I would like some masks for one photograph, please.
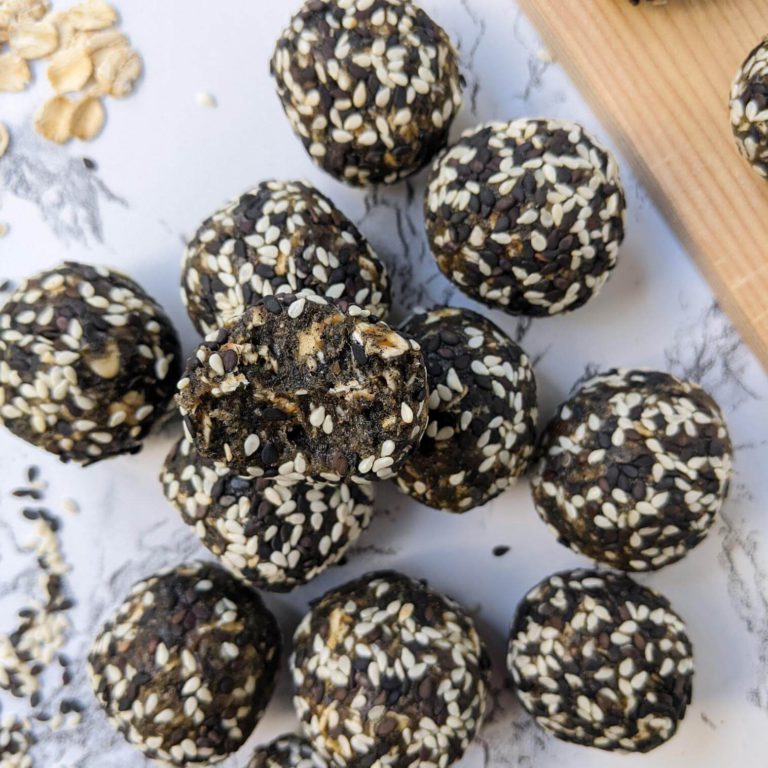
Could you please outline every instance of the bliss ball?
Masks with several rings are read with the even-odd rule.
[[[547,316],[573,310],[583,305],[602,288],[616,264],[618,249],[624,237],[625,201],[616,160],[581,125],[560,120],[522,119],[507,123],[493,122],[468,131],[435,161],[428,183],[425,204],[426,229],[433,253],[442,272],[472,298],[512,314]]]
[[[272,694],[279,665],[281,641],[276,621],[257,594],[219,567],[201,562],[166,570],[136,584],[115,614],[103,625],[88,656],[88,670],[95,695],[113,725],[148,758],[176,766],[218,762],[242,747],[260,718]]]
[[[264,296],[309,289],[344,308],[355,303],[384,318],[389,310],[390,295],[386,268],[357,228],[323,195],[307,183],[268,181],[247,192],[205,220],[186,249],[182,267],[182,299],[195,326],[202,334],[207,334],[243,312],[245,308]]]
[[[180,382],[178,400],[187,435],[202,456],[223,463],[238,474],[260,477],[279,477],[284,481],[313,479],[334,482],[345,479],[371,480],[391,478],[419,443],[427,424],[427,383],[422,348],[354,304],[345,313],[313,293],[294,296],[288,294],[266,297],[218,332],[212,333],[191,358]]]
[[[356,186],[394,183],[423,169],[446,143],[451,124],[461,106],[462,79],[456,49],[444,30],[411,0],[307,0],[277,43],[271,64],[281,102],[292,127],[315,162],[335,178]]]
[[[768,177],[768,38],[760,43],[749,55],[738,72],[731,86],[730,99],[730,115],[732,128],[739,151],[762,177]]]
[[[181,353],[178,337],[167,314],[137,283],[115,270],[70,261],[24,280],[0,312],[0,420],[11,432],[34,445],[55,454],[62,461],[88,465],[116,455],[138,453],[156,420],[165,415],[181,370]]]
[[[296,483],[285,485],[275,480],[241,477],[223,466],[202,458],[188,440],[182,439],[173,447],[166,460],[161,476],[165,496],[180,512],[185,522],[193,527],[201,541],[227,568],[252,585],[271,591],[288,591],[311,580],[341,559],[369,525],[373,510],[374,487],[368,483]]]
[[[471,618],[458,604],[420,582],[393,571],[370,573],[327,593],[315,603],[296,630],[291,664],[294,686],[294,704],[305,734],[315,748],[336,767],[384,765],[393,768],[432,766],[443,768],[460,759],[482,725],[488,690],[489,659]]]
[[[533,588],[519,605],[509,639],[507,663],[519,701],[545,731],[565,741],[610,751],[649,752],[673,737],[691,701],[693,669],[692,647],[683,621],[672,609],[667,599],[619,573],[576,570],[553,575]]]
[[[539,513],[561,543],[582,554],[622,570],[651,571],[677,561],[705,538],[727,495],[731,474],[732,446],[721,411],[712,398],[697,386],[661,372],[617,369],[592,377],[567,401],[560,406],[542,435],[539,464],[532,482],[534,500]]]
[[[327,761],[313,749],[309,742],[298,736],[290,734],[279,737],[263,747],[258,748],[246,768],[327,768]]]
[[[538,416],[536,386],[533,370],[525,353],[494,324],[472,310],[443,307],[415,316],[404,325],[403,332],[415,338],[424,351],[429,381],[429,423],[419,447],[399,472],[396,482],[403,491],[424,504],[452,512],[465,512],[497,496],[525,471],[534,448],[536,420]]]

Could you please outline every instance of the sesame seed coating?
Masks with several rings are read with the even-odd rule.
[[[373,486],[367,483],[300,483],[284,484],[277,480],[242,477],[222,466],[201,458],[190,442],[183,438],[171,449],[160,477],[166,497],[180,511],[185,522],[194,528],[202,543],[230,570],[254,586],[273,591],[288,591],[309,581],[340,560],[369,524],[373,510]]]
[[[655,570],[680,559],[705,538],[727,495],[731,473],[732,446],[720,409],[710,396],[697,386],[661,372],[615,369],[591,378],[559,408],[542,435],[539,465],[531,484],[538,513],[564,545],[591,558],[625,571]]]
[[[616,160],[583,127],[575,123],[551,119],[521,119],[506,123],[494,122],[469,130],[436,160],[429,179],[425,202],[426,232],[439,268],[467,294],[486,304],[512,313],[543,317],[579,308],[600,290],[616,264],[618,250],[624,236],[625,201]]]
[[[737,73],[731,86],[730,99],[730,116],[732,129],[740,152],[761,176],[768,177],[768,37],[752,50]]]
[[[420,441],[427,423],[427,381],[422,351],[416,342],[405,338],[354,304],[345,313],[317,295],[305,292],[296,296],[284,294],[263,299],[217,333],[211,334],[188,362],[186,373],[179,383],[178,401],[187,433],[202,456],[225,464],[238,474],[298,480],[383,479],[391,478]]]
[[[457,51],[445,31],[411,0],[307,0],[276,44],[271,67],[281,102],[291,125],[314,161],[335,178],[357,186],[398,182],[425,167],[446,142],[453,120],[461,106],[462,78],[459,71]]]
[[[307,740],[292,734],[278,737],[267,745],[258,749],[248,764],[246,768],[327,768],[327,764],[324,758],[314,750]]]
[[[182,266],[181,295],[193,324],[203,334],[209,333],[235,317],[261,297],[278,293],[295,293],[303,289],[310,289],[344,308],[354,303],[383,318],[388,313],[390,298],[386,268],[358,229],[323,195],[306,182],[268,181],[249,191],[205,220],[186,249]]]
[[[480,728],[486,708],[489,660],[472,620],[456,602],[428,588],[426,584],[392,571],[369,574],[331,591],[317,601],[296,630],[291,664],[294,686],[294,703],[306,737],[333,765],[405,768],[412,765],[444,768],[461,757]]]
[[[61,461],[90,464],[115,455],[138,452],[155,421],[166,413],[181,367],[181,352],[176,332],[162,308],[134,281],[114,270],[72,262],[67,262],[25,280],[0,311],[0,421],[15,435],[58,456]]]
[[[403,326],[403,332],[414,337],[424,350],[429,381],[429,423],[419,447],[399,472],[396,482],[404,492],[428,506],[453,512],[465,512],[497,496],[525,471],[534,448],[536,420],[538,416],[536,386],[533,370],[524,352],[490,321],[470,310],[444,307],[413,317]]]
[[[194,563],[161,572],[135,585],[122,605],[104,625],[93,644],[88,660],[88,670],[94,693],[113,725],[146,756],[176,766],[198,763],[214,764],[239,748],[249,736],[271,697],[279,664],[280,636],[276,621],[257,595],[221,568],[207,563]]]
[[[648,752],[673,737],[692,697],[693,651],[685,626],[666,598],[619,573],[576,570],[553,575],[532,589],[518,607],[509,642],[507,664],[520,702],[544,730],[565,741],[610,751]]]

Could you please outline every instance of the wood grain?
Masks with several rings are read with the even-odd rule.
[[[520,0],[520,5],[537,26],[543,38],[575,80],[642,179],[711,284],[721,304],[763,364],[768,369],[768,186],[738,154],[731,133],[728,114],[728,92],[734,75],[748,53],[768,31],[768,0],[670,0],[664,7],[647,3],[635,8],[626,0]]]

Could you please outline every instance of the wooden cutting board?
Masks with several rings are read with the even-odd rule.
[[[556,57],[565,66],[638,173],[713,287],[719,301],[764,365],[768,368],[768,181],[761,179],[737,153],[729,126],[728,97],[731,80],[750,50],[768,33],[768,0],[670,0],[663,6],[644,1],[636,8],[627,0],[518,0]]]

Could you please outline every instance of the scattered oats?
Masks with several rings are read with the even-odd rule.
[[[90,78],[93,70],[92,60],[84,49],[78,47],[59,50],[51,59],[47,74],[50,83],[57,94],[69,93],[82,90]]]
[[[66,11],[66,20],[74,29],[84,31],[97,31],[110,27],[117,22],[117,14],[114,8],[101,0],[89,0]]]
[[[7,127],[2,123],[0,123],[0,158],[6,153],[10,143],[10,136]]]
[[[96,137],[102,130],[105,120],[105,113],[103,105],[100,99],[94,97],[90,97],[80,101],[76,106],[73,112],[71,122],[71,132],[72,136],[81,140],[88,141]]]
[[[34,128],[41,136],[55,143],[63,144],[71,138],[72,119],[76,104],[65,96],[55,96],[39,107],[35,115]]]
[[[48,21],[20,21],[10,27],[9,43],[12,50],[24,59],[38,59],[49,55],[55,51],[59,44],[59,38],[56,26]]]
[[[108,47],[98,61],[95,71],[95,78],[99,86],[103,88],[104,92],[118,98],[123,98],[132,92],[135,82],[140,77],[142,70],[141,59],[134,50],[126,47]]]
[[[86,51],[93,56],[95,64],[98,60],[97,54],[111,48],[129,48],[129,39],[122,33],[112,28],[107,30],[101,30],[88,35],[83,41],[83,45]]]
[[[0,54],[0,92],[19,92],[25,90],[31,79],[31,73],[29,66],[25,60],[16,54],[11,52]]]

